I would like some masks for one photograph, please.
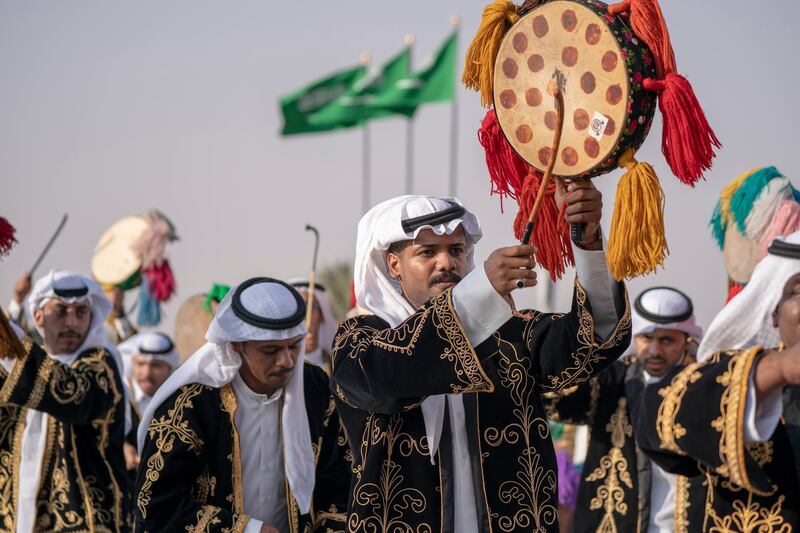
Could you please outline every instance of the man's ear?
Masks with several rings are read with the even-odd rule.
[[[780,302],[773,311],[772,314],[772,319],[773,327],[777,328],[779,325],[779,312],[780,306]]]
[[[401,279],[401,259],[398,253],[390,252],[387,255],[387,266],[390,276],[397,279]]]
[[[33,313],[34,325],[38,328],[39,328],[43,327],[44,317],[44,313],[42,309],[40,308],[36,308]]]

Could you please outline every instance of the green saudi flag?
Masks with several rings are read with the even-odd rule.
[[[284,120],[284,124],[281,132],[282,135],[289,135],[325,131],[358,125],[359,121],[318,123],[312,124],[310,119],[313,114],[325,108],[344,95],[349,93],[357,82],[363,78],[366,73],[365,67],[360,66],[339,72],[310,84],[287,95],[280,98],[280,106]]]
[[[370,105],[378,109],[393,110],[400,112],[410,109],[415,110],[418,106],[423,104],[444,101],[453,101],[455,93],[456,79],[457,32],[453,31],[439,49],[424,61],[422,65],[411,75],[399,80],[373,100]]]
[[[409,71],[409,50],[406,48],[388,61],[377,71],[366,75],[353,84],[352,88],[329,105],[312,114],[309,121],[312,125],[326,126],[331,124],[352,123],[360,123],[367,120],[395,114],[399,112],[411,116],[414,109],[393,110],[383,109],[371,106],[370,103],[392,87],[401,80],[408,77]]]

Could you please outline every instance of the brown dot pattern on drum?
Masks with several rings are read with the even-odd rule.
[[[561,176],[576,176],[593,169],[607,160],[626,121],[627,115],[625,102],[629,97],[628,73],[619,44],[620,36],[611,31],[603,15],[579,2],[554,1],[543,2],[511,29],[503,39],[496,61],[495,88],[495,102],[498,119],[510,143],[520,156],[541,171],[548,165],[553,134],[557,120],[553,102],[553,72],[557,69],[565,75],[567,83],[565,96],[566,112],[561,148],[551,156],[555,159],[554,174]],[[609,119],[603,135],[596,137],[588,135],[595,112]]]
[[[540,164],[546,166],[549,161],[550,155],[552,151],[550,147],[542,147],[538,152],[538,157]]]
[[[517,77],[518,71],[518,66],[516,62],[513,58],[507,58],[503,61],[502,68],[503,72],[507,77],[513,79]]]
[[[618,63],[618,57],[616,53],[609,50],[603,56],[601,60],[601,66],[604,71],[609,72],[613,71],[616,67]]]
[[[574,31],[577,25],[577,17],[574,10],[567,9],[562,13],[561,20],[562,26],[566,31],[570,32]]]
[[[531,88],[526,91],[525,97],[527,104],[533,107],[539,106],[542,102],[543,97],[541,91],[536,88]]]
[[[528,46],[528,40],[526,34],[519,32],[514,35],[512,44],[516,52],[521,53],[525,52]]]
[[[580,82],[581,88],[585,94],[592,94],[596,87],[596,79],[593,73],[586,71],[581,77]]]
[[[578,162],[578,154],[576,150],[572,147],[566,147],[562,151],[561,158],[564,163],[569,166],[575,166]]]
[[[507,109],[510,109],[516,105],[517,99],[516,95],[514,91],[509,89],[505,89],[500,93],[499,98],[501,106]]]
[[[543,15],[539,15],[534,18],[532,24],[534,35],[539,38],[545,37],[549,31],[549,25],[547,20]]]
[[[585,33],[585,38],[586,42],[590,45],[596,45],[600,41],[602,34],[602,30],[598,24],[594,23],[590,23],[587,27]]]
[[[570,67],[575,66],[578,61],[578,50],[574,47],[571,46],[563,48],[562,53],[562,62],[565,66]]]
[[[622,98],[622,90],[619,84],[615,84],[608,87],[606,94],[606,100],[609,104],[614,105],[618,104]]]
[[[557,119],[557,114],[553,111],[547,111],[545,114],[544,121],[546,126],[549,130],[554,131],[556,127]]]
[[[528,67],[533,73],[541,71],[544,67],[544,60],[542,56],[538,54],[532,54],[527,61]]]
[[[591,158],[598,158],[600,148],[599,143],[595,139],[591,137],[587,137],[584,141],[584,153]]]
[[[612,117],[605,116],[607,120],[606,129],[605,127],[604,135],[605,135],[609,136],[614,134],[616,130],[616,126],[615,122]]]
[[[524,144],[529,143],[533,138],[533,132],[529,125],[524,124],[519,126],[516,130],[515,135],[518,141]]]
[[[581,108],[575,110],[573,117],[573,123],[576,130],[580,131],[584,130],[589,126],[590,118],[587,111]]]

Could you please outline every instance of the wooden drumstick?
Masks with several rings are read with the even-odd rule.
[[[521,240],[521,244],[526,245],[529,243],[545,192],[550,181],[560,145],[563,127],[564,117],[564,101],[563,92],[565,80],[563,73],[556,69],[548,87],[549,91],[553,94],[555,101],[555,106],[557,118],[548,164],[546,168],[533,206],[531,210],[527,224]],[[517,288],[525,288],[525,282],[521,279],[517,281]]]

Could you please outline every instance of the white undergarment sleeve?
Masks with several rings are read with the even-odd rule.
[[[592,251],[579,248],[573,244],[573,252],[577,277],[586,294],[591,307],[595,328],[595,333],[599,338],[604,339],[613,332],[618,320],[615,302],[615,298],[620,301],[623,297],[619,285],[609,271],[604,250]]]
[[[756,391],[754,379],[755,365],[750,372],[745,408],[745,419],[744,438],[746,443],[763,442],[771,438],[783,413],[783,390],[779,388],[767,395],[761,402],[757,402]]]
[[[452,291],[453,304],[458,317],[472,346],[479,345],[493,334],[506,322],[512,317],[512,311],[509,304],[495,289],[490,282],[483,266],[479,266],[474,269],[455,286]]]

